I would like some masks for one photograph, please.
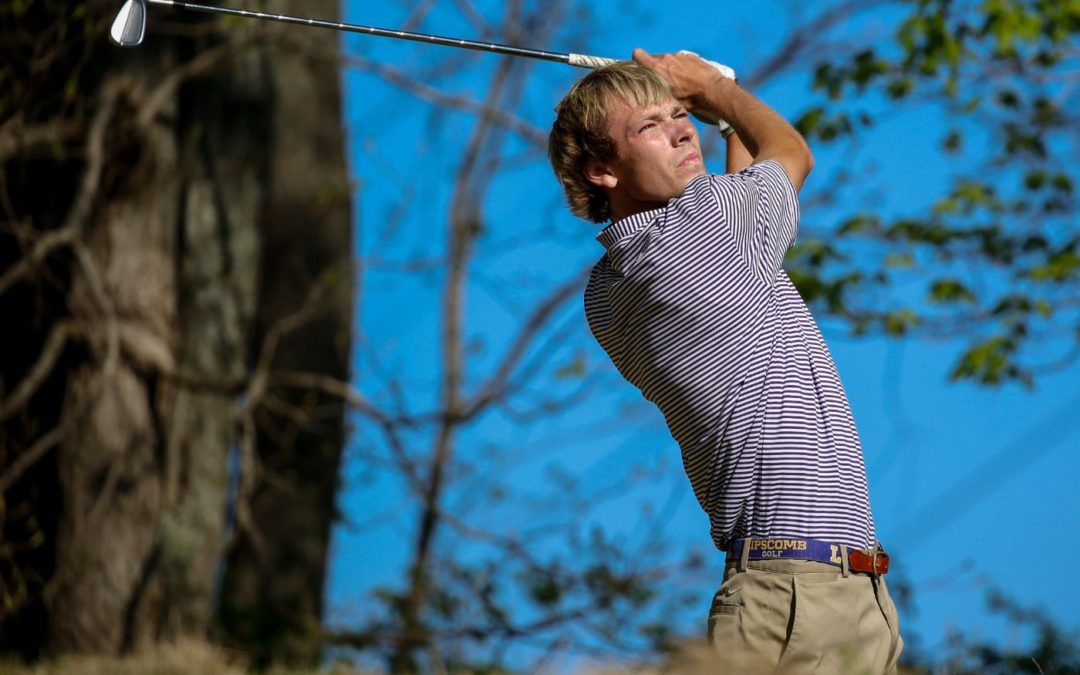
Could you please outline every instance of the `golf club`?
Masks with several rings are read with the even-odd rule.
[[[453,38],[307,18],[204,5],[176,0],[126,0],[111,27],[110,36],[118,46],[131,47],[141,44],[144,38],[147,19],[147,4],[169,6],[180,9],[200,12],[244,17],[324,28],[334,30],[407,40],[563,63],[574,66],[593,69],[615,62],[615,59],[570,53],[561,53]]]

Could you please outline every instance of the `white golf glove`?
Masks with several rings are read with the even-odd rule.
[[[722,135],[725,139],[731,136],[735,131],[728,122],[711,113],[704,111],[691,111],[693,115],[702,121],[711,124],[715,124]],[[737,81],[735,71],[730,67],[714,61],[702,58],[697,53],[687,50],[680,50],[678,54],[686,54],[696,56],[715,68],[720,72],[723,77]]]

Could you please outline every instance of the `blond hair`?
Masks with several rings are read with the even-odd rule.
[[[571,213],[596,223],[603,223],[611,218],[610,204],[606,194],[599,187],[586,180],[585,169],[590,161],[607,161],[617,157],[617,146],[607,133],[607,118],[610,102],[618,98],[634,108],[662,103],[671,97],[669,86],[658,74],[632,61],[620,61],[593,71],[575,84],[556,108],[557,115],[549,137],[548,155],[557,178],[562,183]]]

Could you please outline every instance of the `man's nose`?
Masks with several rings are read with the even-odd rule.
[[[677,146],[689,142],[693,139],[696,132],[694,124],[687,118],[673,120],[674,123],[672,133],[672,144]]]

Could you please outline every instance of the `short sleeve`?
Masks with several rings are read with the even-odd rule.
[[[777,277],[786,253],[794,241],[798,226],[799,212],[797,192],[780,163],[770,160],[749,167],[735,174],[709,175],[710,184],[720,210],[725,216],[740,254],[755,276],[771,285]]]

